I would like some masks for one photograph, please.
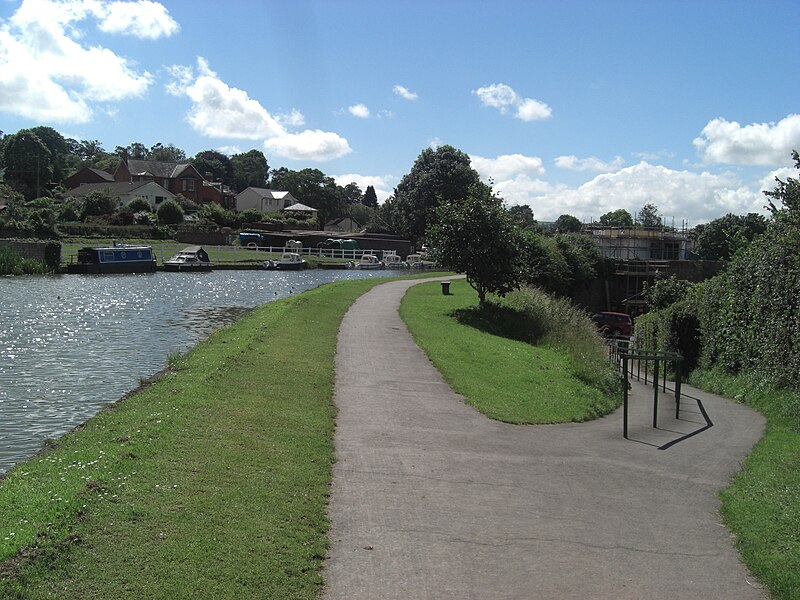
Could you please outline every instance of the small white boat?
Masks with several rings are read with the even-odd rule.
[[[404,269],[408,268],[408,264],[397,254],[384,254],[383,259],[383,264],[386,269]]]
[[[359,261],[353,262],[348,263],[348,268],[357,269],[381,269],[385,266],[378,259],[375,255],[370,254],[366,254],[361,257]]]
[[[201,246],[189,246],[164,262],[164,270],[176,272],[207,271],[212,270],[213,266],[206,251]]]
[[[262,265],[265,269],[272,270],[299,270],[305,268],[306,264],[306,260],[301,257],[297,252],[284,252],[279,260],[275,261],[271,260],[265,261]]]
[[[412,254],[409,254],[406,260],[407,264],[408,264],[409,268],[416,269],[420,269],[425,268],[425,264],[423,262],[421,254],[416,253]]]

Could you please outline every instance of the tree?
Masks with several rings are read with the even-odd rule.
[[[52,182],[61,182],[66,175],[68,167],[69,147],[65,138],[53,128],[44,126],[38,126],[28,130],[36,135],[49,150],[52,172]]]
[[[363,197],[361,201],[363,205],[372,208],[378,208],[378,201],[376,193],[374,188],[372,185],[368,185],[364,193]]]
[[[561,233],[576,233],[581,231],[582,227],[582,223],[578,218],[568,214],[563,214],[555,221],[554,228]]]
[[[662,226],[662,219],[658,212],[658,207],[652,203],[648,203],[643,206],[638,215],[638,223],[645,228],[658,228]]]
[[[335,180],[317,169],[306,168],[300,171],[295,171],[282,167],[273,171],[271,185],[272,189],[288,191],[300,202],[318,210],[318,217],[322,224],[331,219],[345,214],[343,189],[335,183]]]
[[[144,211],[151,212],[151,206],[149,202],[144,198],[140,197],[135,197],[128,202],[125,207],[127,210],[134,213]]]
[[[165,147],[160,141],[151,147],[147,156],[147,160],[177,163],[186,161],[186,153],[181,149],[170,143]]]
[[[692,286],[691,282],[679,279],[673,274],[669,278],[656,280],[652,285],[648,285],[646,281],[643,286],[643,294],[649,310],[660,310],[666,308],[684,298]]]
[[[480,306],[485,304],[487,294],[491,292],[503,295],[520,286],[523,279],[520,257],[522,243],[521,232],[513,223],[501,201],[484,186],[474,188],[465,198],[446,202],[434,209],[434,223],[427,229],[427,238],[434,247],[434,260],[444,268],[465,274],[468,282],[478,294]]]
[[[78,153],[82,160],[93,161],[97,155],[106,152],[98,140],[81,140],[78,149]]]
[[[749,213],[746,217],[730,214],[712,221],[707,224],[697,226],[695,230],[696,240],[695,252],[703,259],[710,260],[729,261],[738,250],[747,246],[758,235],[767,230],[768,222],[763,216],[755,213]]]
[[[357,183],[351,182],[343,187],[343,197],[346,203],[350,204],[354,204],[361,203],[362,196],[362,192],[360,188]]]
[[[510,207],[508,210],[510,216],[517,224],[519,226],[524,229],[531,229],[535,228],[536,224],[533,211],[529,205],[516,205]]]
[[[231,185],[234,179],[234,168],[231,159],[226,155],[214,150],[207,150],[198,153],[191,161],[193,165],[198,171],[202,175],[211,181],[221,181],[226,184]]]
[[[129,159],[138,160],[148,160],[148,150],[146,146],[140,142],[135,142],[127,146],[117,146],[114,151],[114,155],[120,156],[127,150]]]
[[[633,226],[633,219],[630,213],[624,209],[618,209],[614,211],[610,211],[602,215],[599,220],[601,225],[612,227],[629,227]]]
[[[178,203],[173,200],[169,199],[160,204],[156,211],[159,224],[178,224],[183,222],[184,216],[183,210]]]
[[[269,174],[269,166],[266,158],[262,152],[255,149],[253,149],[245,153],[235,154],[230,158],[233,169],[233,177],[232,186],[236,191],[241,191],[249,187],[266,187]]]
[[[3,161],[5,168],[5,178],[7,183],[24,195],[27,200],[40,196],[52,179],[53,171],[51,160],[51,152],[35,132],[29,129],[23,129],[14,134],[5,137],[3,141]]]
[[[775,219],[786,219],[796,222],[800,221],[800,179],[788,178],[785,182],[776,177],[777,186],[775,190],[763,192],[768,199],[768,208]],[[795,168],[800,169],[800,154],[794,149],[791,156],[795,163]],[[780,206],[776,205],[773,200],[778,201]]]
[[[118,204],[118,199],[111,194],[110,190],[107,189],[102,191],[96,191],[90,192],[84,196],[81,212],[81,219],[85,221],[87,217],[93,216],[110,215],[115,211]]]
[[[443,203],[459,202],[465,200],[474,188],[482,188],[479,193],[490,192],[489,188],[481,182],[478,173],[471,167],[469,155],[449,145],[444,145],[435,149],[427,148],[421,152],[409,173],[405,175],[395,189],[392,227],[400,234],[408,238],[415,244],[421,243],[427,226],[435,221],[435,208]]]

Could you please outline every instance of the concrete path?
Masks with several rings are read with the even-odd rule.
[[[706,425],[696,402],[686,400],[681,421],[674,419],[674,401],[662,395],[659,430],[651,429],[652,389],[634,383],[628,440],[623,439],[621,411],[592,423],[551,426],[515,426],[491,421],[463,402],[449,387],[412,340],[396,311],[406,289],[419,281],[399,281],[378,286],[355,303],[343,321],[338,340],[335,397],[338,408],[335,465],[330,511],[332,545],[324,570],[327,599],[599,599],[732,600],[764,597],[763,592],[739,561],[730,532],[719,523],[717,491],[725,486],[763,430],[763,418],[745,407],[689,388],[684,391],[700,398],[714,426],[663,451],[657,448]]]

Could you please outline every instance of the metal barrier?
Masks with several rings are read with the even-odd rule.
[[[682,357],[679,353],[644,350],[630,347],[631,342],[630,338],[613,338],[609,344],[609,356],[619,367],[622,373],[624,390],[623,399],[623,437],[628,440],[628,410],[630,377],[636,377],[637,381],[641,381],[644,372],[644,384],[653,383],[653,399],[652,428],[658,428],[658,415],[659,387],[663,392],[667,392],[667,374],[670,361],[675,375],[675,385],[676,419],[680,418]],[[653,377],[648,381],[651,372]]]

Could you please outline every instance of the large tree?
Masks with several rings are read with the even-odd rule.
[[[742,216],[730,214],[712,221],[704,225],[700,225],[695,228],[696,242],[695,252],[705,260],[729,261],[738,250],[747,246],[758,235],[764,232],[767,228],[768,222],[763,216],[755,213],[750,213],[746,216]]]
[[[361,203],[362,196],[362,192],[360,188],[356,182],[351,182],[343,187],[343,196],[345,201],[349,204],[354,204]]]
[[[232,160],[226,155],[214,150],[207,150],[198,153],[191,161],[192,165],[197,169],[199,173],[211,181],[221,181],[226,184],[231,185],[234,179],[234,168]]]
[[[233,188],[238,191],[242,191],[248,187],[266,187],[269,174],[269,166],[266,158],[262,152],[255,149],[243,153],[235,154],[231,157],[231,161],[233,168]]]
[[[638,215],[638,224],[646,228],[658,228],[662,226],[662,219],[659,213],[658,207],[652,203],[648,203],[643,206]]]
[[[336,184],[334,179],[326,175],[318,169],[307,168],[299,171],[295,171],[282,167],[273,171],[270,185],[273,189],[288,191],[300,202],[319,211],[318,216],[322,224],[333,218],[343,215],[345,203],[342,188]]]
[[[532,229],[536,227],[536,222],[533,211],[529,205],[522,204],[524,205],[519,205],[511,206],[508,210],[509,214],[516,223],[523,229]]]
[[[363,196],[361,201],[363,205],[372,208],[378,208],[378,201],[376,193],[374,187],[370,184],[366,189]]]
[[[29,199],[35,198],[45,194],[53,176],[52,154],[46,145],[33,130],[23,129],[14,134],[5,137],[3,141],[3,160],[6,182]]]
[[[427,226],[435,221],[435,208],[443,203],[457,203],[466,199],[473,189],[477,189],[479,193],[489,192],[489,188],[482,183],[478,174],[471,166],[469,155],[449,145],[444,145],[435,149],[429,148],[422,151],[412,167],[410,172],[404,176],[396,188],[394,196],[393,225],[397,232],[407,237],[416,244],[421,243]]]
[[[630,213],[624,209],[618,209],[616,210],[607,212],[600,217],[599,221],[601,225],[613,227],[628,227],[633,226],[633,219]]]
[[[563,214],[558,217],[554,224],[556,230],[561,233],[578,233],[582,228],[582,223],[577,217],[567,214]]]
[[[166,146],[164,146],[160,141],[151,147],[147,156],[147,160],[176,163],[184,162],[187,158],[185,152],[171,143]]]
[[[445,202],[434,209],[434,223],[427,229],[427,238],[432,245],[435,261],[446,269],[466,274],[467,282],[477,291],[481,306],[485,303],[487,294],[491,292],[503,295],[520,286],[524,279],[521,261],[522,235],[503,206],[502,200],[492,195],[486,186],[473,188],[465,198]]]

